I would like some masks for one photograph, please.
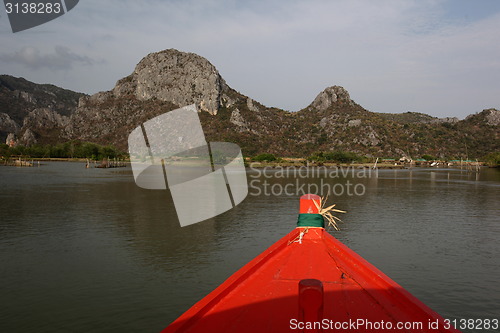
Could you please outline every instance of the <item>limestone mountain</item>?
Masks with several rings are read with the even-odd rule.
[[[211,115],[216,115],[221,105],[223,97],[230,89],[212,64],[200,56],[190,53],[185,53],[174,50],[168,50],[161,52],[149,54],[139,62],[132,74],[118,81],[113,90],[81,98],[77,111],[73,115],[65,133],[66,139],[78,139],[103,143],[111,143],[122,149],[126,148],[127,137],[130,131],[145,121],[155,116],[179,107],[196,103],[200,111],[205,112]]]
[[[61,129],[67,125],[69,121],[69,116],[76,110],[79,98],[85,95],[48,84],[37,84],[26,80],[22,78],[17,78],[7,75],[0,75],[0,142],[5,142],[9,133],[23,139],[23,142],[30,144],[37,142],[38,137],[44,142],[56,142],[61,140]]]
[[[207,141],[227,141],[239,144],[247,156],[267,152],[283,156],[306,156],[314,152],[344,150],[372,156],[397,156],[406,155],[417,157],[426,154],[445,157],[465,157],[466,148],[469,157],[480,157],[494,151],[499,151],[499,124],[500,110],[488,109],[462,120],[451,118],[441,119],[418,113],[389,114],[370,112],[355,102],[344,88],[337,86],[328,87],[318,95],[310,105],[300,111],[292,112],[265,106],[229,87],[217,70],[208,60],[195,54],[170,49],[148,55],[141,60],[130,75],[118,81],[112,90],[90,96],[64,91],[68,102],[64,111],[42,103],[21,115],[12,112],[13,106],[4,107],[15,100],[11,93],[16,89],[1,88],[10,91],[9,99],[0,94],[0,127],[5,132],[15,132],[26,144],[32,136],[40,143],[46,142],[56,134],[59,141],[80,140],[104,144],[112,144],[126,151],[128,133],[145,121],[173,109],[193,103],[197,105]],[[68,96],[79,97],[78,105]],[[21,96],[24,90],[18,89],[16,94]]]

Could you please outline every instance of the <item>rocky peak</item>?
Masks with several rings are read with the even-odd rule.
[[[465,118],[466,121],[470,121],[484,123],[491,126],[496,126],[500,124],[500,110],[498,110],[494,108],[489,108],[491,109],[485,109],[481,112],[469,115]]]
[[[221,95],[228,87],[215,67],[206,59],[196,54],[181,52],[174,49],[169,49],[159,52],[149,54],[140,61],[132,74],[118,81],[112,93],[117,97],[132,95],[139,100],[146,100],[155,99],[170,102],[176,105],[183,106],[195,103],[199,109],[215,115],[221,103]]]
[[[495,126],[500,124],[500,110],[499,110],[492,108],[491,109],[487,109],[482,112],[485,112],[486,114],[487,125],[493,125]]]
[[[347,90],[340,86],[332,86],[327,88],[320,93],[316,97],[309,107],[309,109],[313,109],[321,111],[327,110],[329,108],[333,105],[352,106],[355,104],[351,99]]]

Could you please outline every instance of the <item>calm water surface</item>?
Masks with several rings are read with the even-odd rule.
[[[449,318],[500,318],[500,169],[482,169],[479,174],[453,169],[384,170],[365,178],[355,174],[334,178],[327,172],[308,175],[297,183],[295,177],[282,177],[272,170],[264,174],[249,170],[249,181],[254,181],[248,197],[235,209],[202,223],[180,229],[170,194],[166,191],[143,190],[135,185],[129,168],[111,169],[85,169],[82,163],[53,163],[36,168],[0,167],[0,293],[1,297],[0,332],[158,332],[251,259],[295,227],[300,184],[336,185],[337,194],[347,183],[358,184],[358,195],[343,194],[330,199],[349,212],[343,216],[342,231],[331,233],[443,316]],[[264,190],[284,188],[288,184],[289,195],[265,196]]]

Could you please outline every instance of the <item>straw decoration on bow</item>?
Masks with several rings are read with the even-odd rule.
[[[346,213],[346,211],[335,209],[333,208],[337,205],[335,204],[327,207],[323,207],[325,204],[328,197],[326,196],[325,198],[321,197],[319,205],[316,201],[313,201],[318,210],[318,213],[324,217],[328,222],[328,226],[332,226],[335,230],[340,230],[337,223],[342,222],[341,219],[331,213],[335,212],[342,213]]]

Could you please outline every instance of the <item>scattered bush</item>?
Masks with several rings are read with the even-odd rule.
[[[484,161],[490,166],[495,167],[500,167],[500,152],[494,152],[496,153],[491,153],[487,155],[484,157]]]
[[[436,160],[436,158],[435,157],[431,155],[425,154],[426,155],[422,155],[421,158],[425,159],[427,161]]]
[[[277,159],[275,156],[275,155],[268,153],[262,153],[264,154],[260,154],[252,158],[253,161],[261,162],[264,161],[270,162],[278,160]]]
[[[360,162],[364,162],[365,158],[362,156],[360,156],[353,152],[347,152],[338,151],[334,152],[318,152],[308,157],[308,160],[319,163],[330,162],[343,163]]]

